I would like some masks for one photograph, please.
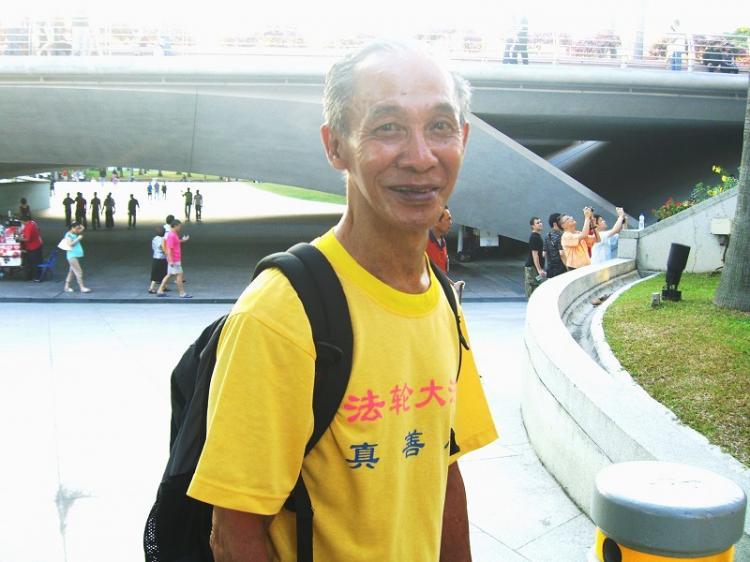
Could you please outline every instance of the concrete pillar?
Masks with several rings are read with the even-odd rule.
[[[747,500],[745,493],[736,483],[706,470],[678,464],[653,461],[637,461],[610,465],[597,475],[591,513],[597,528],[596,541],[589,558],[590,562],[665,561],[685,560],[710,562],[731,562],[734,558],[734,545],[742,538]]]

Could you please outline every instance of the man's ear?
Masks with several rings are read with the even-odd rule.
[[[321,126],[321,136],[327,158],[331,165],[336,169],[342,171],[347,170],[347,161],[341,156],[342,139],[338,132],[332,129],[329,125],[325,124]]]
[[[462,130],[463,128],[462,134],[463,132],[463,146],[465,150],[468,141],[470,130],[470,125],[468,121],[466,121],[463,125]]]

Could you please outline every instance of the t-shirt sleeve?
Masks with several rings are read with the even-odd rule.
[[[217,361],[210,388],[207,418],[207,437],[199,463],[187,494],[209,504],[250,513],[272,515],[279,512],[295,484],[301,468],[305,447],[313,429],[312,398],[315,359],[311,333],[301,303],[286,279],[278,274],[273,284],[281,287],[281,298],[272,298],[280,292],[262,288],[254,295],[251,287],[238,302],[223,329],[217,353]],[[274,302],[274,311],[263,312],[271,307],[263,302]]]
[[[457,385],[457,397],[454,427],[456,443],[461,451],[451,456],[450,461],[454,462],[464,455],[487,445],[497,439],[498,436],[481,382],[472,351],[464,349],[462,355],[461,368]],[[464,334],[468,342],[468,335],[464,327]]]

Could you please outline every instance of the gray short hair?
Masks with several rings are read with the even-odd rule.
[[[348,54],[332,66],[326,76],[324,90],[324,118],[329,127],[343,134],[348,134],[347,110],[352,100],[356,67],[370,55],[380,53],[423,52],[419,47],[405,43],[388,40],[379,40],[370,43],[356,51]],[[454,85],[454,93],[458,107],[460,121],[462,125],[467,121],[470,111],[471,88],[468,82],[458,74],[450,72]]]

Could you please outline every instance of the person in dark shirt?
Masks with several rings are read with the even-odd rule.
[[[83,196],[81,192],[78,192],[75,201],[76,205],[75,214],[75,221],[81,223],[87,229],[87,221],[86,214],[87,200]]]
[[[189,223],[191,216],[191,210],[193,202],[193,195],[188,186],[187,191],[182,194],[184,198],[185,206],[184,204],[185,214],[185,218]]]
[[[136,220],[137,210],[139,207],[139,203],[137,199],[135,199],[134,195],[130,193],[130,198],[128,202],[128,228],[136,229]]]
[[[524,283],[526,297],[530,297],[534,290],[539,286],[546,276],[544,268],[544,243],[541,234],[544,225],[539,217],[533,217],[529,220],[532,232],[529,239],[529,252],[524,270]]]
[[[105,224],[106,228],[110,229],[114,227],[114,221],[113,216],[115,212],[115,202],[110,191],[105,199],[103,205],[105,209]]]
[[[65,223],[67,228],[71,224],[72,220],[72,205],[76,202],[70,197],[70,193],[67,193],[65,198],[62,203],[65,209]]]
[[[549,218],[549,224],[551,229],[544,239],[544,248],[546,271],[546,277],[551,278],[564,273],[568,270],[564,264],[564,259],[561,241],[562,231],[559,225],[561,213],[552,213]]]
[[[101,201],[98,197],[96,192],[94,192],[93,197],[90,203],[91,210],[92,228],[94,230],[101,227],[100,224],[100,215]]]

